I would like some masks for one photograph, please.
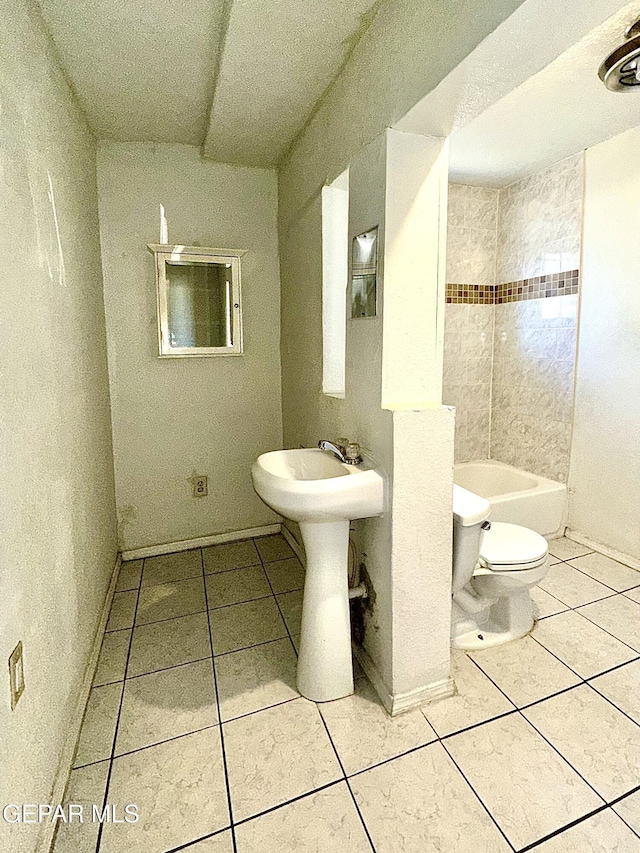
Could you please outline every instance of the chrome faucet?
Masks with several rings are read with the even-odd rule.
[[[340,442],[334,442],[327,440],[320,440],[317,447],[322,450],[328,450],[342,462],[346,464],[356,465],[363,461],[360,452],[360,448],[358,444],[344,440],[344,444]]]

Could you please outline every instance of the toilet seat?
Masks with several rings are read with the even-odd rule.
[[[479,564],[482,568],[497,572],[526,571],[542,565],[546,562],[548,554],[548,545],[546,540],[538,533],[522,526],[501,522],[493,522],[490,529],[485,531],[482,542],[479,555]]]

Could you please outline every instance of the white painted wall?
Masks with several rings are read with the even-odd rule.
[[[420,436],[420,443],[396,442],[406,450],[403,500],[409,501],[410,486],[420,480],[416,514],[406,513],[404,570],[394,573],[387,559],[390,532],[374,521],[363,523],[369,570],[380,595],[368,624],[365,646],[388,690],[395,695],[438,681],[448,672],[451,562],[450,491],[453,457],[453,411],[437,407],[441,377],[442,315],[430,318],[423,354],[411,349],[411,364],[421,372],[421,404],[404,383],[401,396],[423,411],[395,413],[380,408],[374,418],[370,404],[382,402],[382,332],[371,319],[347,335],[346,400],[335,399],[322,393],[322,186],[350,166],[350,209],[354,201],[351,169],[359,156],[373,156],[377,138],[421,99],[520,3],[508,0],[492,5],[473,0],[454,13],[449,5],[398,0],[382,4],[377,16],[287,156],[279,172],[279,223],[282,294],[282,378],[284,445],[315,444],[320,437],[354,436],[370,447],[393,448],[393,420],[398,419],[397,436]],[[384,204],[385,185],[392,188],[383,158],[362,209],[366,216],[350,210],[350,233],[360,233],[375,224],[372,217]],[[425,292],[415,293],[416,279],[409,275],[410,290],[388,309],[400,317],[415,296],[416,313],[439,310],[435,297],[440,271],[431,269]],[[400,179],[402,191],[419,189],[423,173],[411,177],[409,172]],[[399,404],[391,383],[392,366],[388,365],[388,405]],[[446,216],[441,194],[439,234],[444,237]],[[425,261],[433,246],[416,251],[420,264]],[[408,323],[411,333],[424,333],[424,325]],[[416,534],[416,515],[425,523],[420,534]],[[401,594],[395,599],[393,585],[398,579]],[[414,580],[412,606],[406,596]],[[428,611],[418,612],[422,601],[428,601]],[[389,341],[389,352],[402,350]],[[410,426],[399,422],[406,413]],[[397,601],[397,609],[382,599]],[[439,460],[432,465],[431,449]],[[436,409],[427,407],[435,397]],[[402,196],[392,202],[407,203]]]
[[[297,260],[282,267],[292,272],[291,287],[283,295],[283,350],[285,393],[285,445],[315,444],[319,438],[344,435],[358,441],[382,465],[389,477],[389,510],[383,517],[357,522],[354,537],[365,562],[376,603],[365,610],[366,633],[363,646],[384,684],[385,698],[402,696],[448,678],[451,558],[451,485],[453,454],[453,411],[439,406],[444,296],[444,269],[439,266],[439,253],[444,247],[447,163],[442,141],[388,130],[355,156],[349,165],[349,238],[379,226],[379,315],[346,321],[346,398],[339,400],[322,395],[322,364],[315,364],[314,352],[322,352],[318,309],[319,295],[298,286],[315,273],[303,263],[313,244],[314,232],[307,219],[286,236],[286,248]],[[318,217],[320,206],[304,213]]]
[[[585,151],[585,191],[580,318],[574,424],[569,481],[570,498],[569,527],[582,535],[635,558],[640,557],[640,284],[640,126]]]
[[[260,501],[252,487],[250,468],[259,453],[282,447],[279,338],[279,291],[276,178],[274,171],[219,165],[201,159],[198,149],[192,146],[106,143],[99,146],[98,167],[101,236],[104,270],[120,545],[127,549],[245,529],[277,521],[277,516]],[[165,208],[170,243],[248,250],[242,261],[244,355],[237,357],[166,359],[157,358],[155,283],[153,259],[145,246],[159,240],[160,204]],[[210,478],[207,498],[192,498],[191,476],[202,473]]]
[[[56,774],[116,557],[115,514],[105,328],[98,228],[94,141],[52,57],[50,47],[33,12],[22,2],[3,0],[0,4],[0,154],[0,232],[2,236],[2,287],[0,291],[0,349],[2,405],[0,420],[0,476],[3,498],[0,526],[0,660],[0,803],[47,803]],[[34,850],[39,829],[37,824],[10,826],[0,820],[0,850],[27,853]],[[7,658],[19,639],[24,643],[25,691],[13,713],[10,709]]]

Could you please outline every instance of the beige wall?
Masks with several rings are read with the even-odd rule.
[[[387,130],[351,160],[349,167],[349,237],[379,225],[380,315],[347,322],[345,399],[322,395],[321,258],[321,205],[309,206],[295,226],[282,230],[283,306],[283,391],[286,446],[314,445],[320,437],[348,436],[358,441],[383,466],[389,476],[389,509],[383,517],[356,522],[355,538],[366,567],[375,605],[366,609],[364,647],[381,680],[383,697],[387,702],[443,680],[448,676],[451,560],[450,510],[453,412],[440,406],[444,278],[437,264],[444,237],[439,226],[441,206],[446,204],[446,150],[441,141]]]
[[[48,43],[24,3],[2,0],[0,18],[0,79],[2,174],[0,201],[2,264],[0,359],[2,363],[1,472],[3,499],[0,535],[0,601],[0,658],[3,662],[0,686],[0,803],[47,803],[65,742],[70,731],[85,669],[116,558],[115,515],[105,329],[98,229],[94,142],[52,58]],[[6,660],[19,639],[24,643],[25,692],[14,711],[10,710]],[[33,852],[39,828],[36,824],[10,826],[2,822],[0,848],[13,853]]]
[[[105,143],[99,146],[98,167],[101,236],[104,271],[120,545],[129,549],[255,527],[279,520],[253,492],[250,467],[260,453],[281,447],[278,244],[276,227],[277,187],[274,171],[218,165],[201,159],[197,148],[191,146]],[[241,357],[158,359],[157,353],[155,280],[152,255],[146,250],[147,243],[159,242],[160,204],[165,208],[170,243],[248,250],[242,261],[244,353]],[[209,497],[193,499],[190,478],[197,473],[209,476]]]
[[[575,421],[571,455],[569,525],[570,529],[640,561],[640,241],[640,128],[635,128],[586,151],[586,177],[580,330],[576,387]]]

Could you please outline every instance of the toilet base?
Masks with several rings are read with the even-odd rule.
[[[452,620],[451,643],[454,648],[469,650],[477,650],[502,644],[523,637],[532,630],[534,623],[532,601],[529,593],[529,589],[525,588],[519,592],[499,598],[493,605],[475,614],[466,613],[453,601],[452,606]]]

